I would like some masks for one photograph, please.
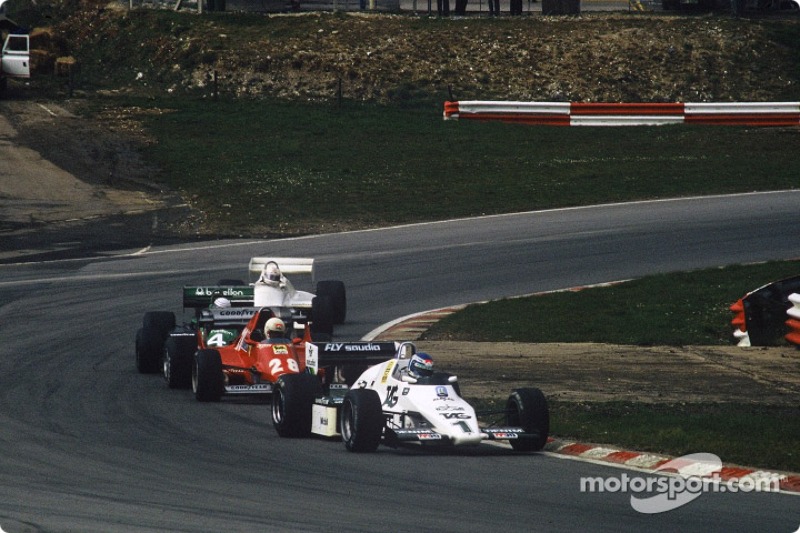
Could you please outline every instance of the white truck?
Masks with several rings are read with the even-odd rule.
[[[30,78],[30,39],[27,33],[17,33],[19,27],[5,16],[5,4],[8,0],[0,0],[0,35],[8,34],[3,41],[2,56],[0,56],[0,92],[5,90],[8,78],[14,77],[19,78]]]

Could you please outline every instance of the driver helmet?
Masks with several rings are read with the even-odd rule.
[[[228,298],[222,297],[218,297],[213,301],[212,308],[219,309],[225,309],[231,307],[231,302]]]
[[[424,377],[430,377],[433,373],[433,360],[429,354],[421,352],[413,355],[408,364],[408,374],[413,377],[418,379]]]
[[[285,337],[286,333],[286,325],[282,319],[274,317],[269,319],[266,323],[264,327],[264,332],[267,338],[276,338]]]
[[[281,273],[277,263],[270,261],[265,265],[261,275],[261,281],[266,284],[273,286],[279,286],[281,279]]]

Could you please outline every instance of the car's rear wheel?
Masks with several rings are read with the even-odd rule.
[[[159,330],[151,326],[146,328],[141,328],[137,331],[136,338],[135,347],[136,367],[139,373],[148,374],[159,372],[159,365],[164,343],[163,339]]]
[[[321,383],[316,376],[306,373],[298,374],[285,374],[276,382],[272,397],[272,404],[271,408],[273,425],[280,437],[308,437],[311,432],[313,403],[316,396],[322,392]]]
[[[522,428],[528,437],[510,440],[511,447],[517,451],[537,451],[543,449],[547,442],[549,431],[549,409],[546,398],[540,389],[536,388],[514,389],[508,399],[506,407],[506,425]]]
[[[170,332],[175,326],[175,315],[171,312],[146,312],[143,317],[143,327],[137,331],[135,342],[136,369],[141,373],[158,373],[161,369],[161,361],[165,342]]]
[[[214,402],[219,401],[224,391],[224,385],[221,358],[218,350],[199,350],[195,355],[192,367],[192,388],[197,400],[203,402]]]
[[[344,444],[350,452],[374,452],[378,447],[380,443],[384,426],[384,420],[381,407],[381,403],[377,392],[369,389],[353,389],[348,392],[341,407],[340,424],[340,430]]]
[[[333,324],[344,324],[346,317],[346,292],[344,282],[336,280],[326,280],[317,283],[316,295],[330,298],[332,307],[332,320]]]
[[[195,336],[170,336],[165,343],[163,358],[163,375],[169,388],[180,388],[185,389],[191,386],[193,356],[197,348],[197,341]]]
[[[326,296],[317,296],[312,299],[311,326],[312,340],[324,342],[330,340],[333,334],[334,314],[334,309],[332,300]]]
[[[157,328],[162,334],[165,340],[170,331],[174,329],[176,325],[176,318],[174,312],[162,311],[157,311],[153,312],[146,312],[143,317],[143,328],[152,327]]]

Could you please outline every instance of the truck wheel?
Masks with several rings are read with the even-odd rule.
[[[381,408],[381,403],[377,392],[369,389],[354,389],[349,391],[345,397],[341,408],[340,423],[340,431],[347,450],[354,452],[374,452],[380,444],[384,425],[384,420]]]
[[[192,361],[194,353],[197,349],[197,341],[195,336],[170,336],[165,343],[163,357],[163,375],[169,388],[175,388],[186,389],[191,386],[192,372]]]
[[[333,324],[344,324],[346,317],[346,295],[345,286],[342,281],[334,280],[329,280],[325,281],[321,281],[317,283],[316,296],[324,296],[331,299],[333,310]]]
[[[508,399],[506,407],[506,422],[507,426],[522,427],[525,433],[530,435],[530,438],[523,438],[510,440],[511,447],[517,451],[538,451],[544,448],[548,438],[549,430],[549,408],[545,397],[541,390],[536,388],[513,389]]]
[[[272,404],[271,408],[273,425],[279,436],[292,438],[307,437],[311,434],[312,418],[312,409],[315,397],[322,393],[322,387],[317,377],[307,373],[287,374],[281,376],[275,385],[272,397]]]
[[[192,389],[197,400],[203,402],[215,402],[219,401],[224,391],[222,366],[220,354],[217,350],[199,350],[195,355],[192,367]]]
[[[317,296],[312,299],[311,326],[312,339],[315,341],[326,341],[331,339],[333,333],[334,313],[333,302],[328,296]]]
[[[154,327],[145,327],[138,330],[136,336],[135,346],[136,366],[139,373],[150,374],[159,372],[159,366],[162,355],[164,344],[164,340],[160,330]]]

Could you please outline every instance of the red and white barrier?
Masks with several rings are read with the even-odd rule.
[[[461,119],[510,122],[538,125],[571,126],[640,126],[644,125],[689,124],[751,126],[800,126],[800,102],[754,103],[613,103],[482,101],[447,101],[444,105],[444,120]]]
[[[748,332],[747,333],[746,318],[743,299],[740,299],[728,308],[734,313],[734,317],[731,321],[731,323],[734,327],[734,336],[737,340],[737,346],[742,347],[750,347],[751,345]]]

